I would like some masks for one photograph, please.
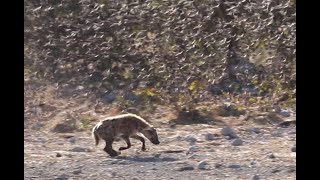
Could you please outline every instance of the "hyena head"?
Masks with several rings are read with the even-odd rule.
[[[144,129],[141,133],[154,144],[157,145],[161,143],[159,142],[157,132],[155,128],[151,127],[150,128]]]

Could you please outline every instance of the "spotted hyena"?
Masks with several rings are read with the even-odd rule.
[[[130,138],[136,139],[142,141],[142,151],[146,151],[145,143],[145,139],[137,134],[138,133],[142,134],[154,144],[159,144],[157,132],[155,128],[141,117],[137,115],[133,114],[124,114],[107,118],[101,121],[94,127],[92,131],[92,135],[95,141],[97,147],[99,143],[99,139],[103,139],[106,143],[104,150],[107,153],[111,156],[116,156],[122,153],[115,151],[112,147],[112,143],[117,140],[122,139],[126,141],[127,147],[120,147],[119,150],[120,151],[131,148]]]

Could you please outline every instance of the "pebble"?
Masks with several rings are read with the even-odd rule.
[[[191,154],[197,151],[198,151],[199,147],[194,145],[192,146],[191,146],[187,152],[187,154]]]
[[[268,158],[273,159],[276,157],[273,153],[270,153],[268,156]]]
[[[215,140],[216,139],[215,135],[211,133],[207,133],[206,135],[205,133],[205,139],[210,141],[211,140]]]
[[[270,172],[274,173],[277,173],[281,171],[280,169],[276,168],[277,169],[274,169]]]
[[[118,174],[116,172],[112,172],[111,175],[113,177],[114,177]]]
[[[222,164],[220,163],[215,163],[214,167],[217,168],[223,167],[222,166]]]
[[[260,124],[267,124],[268,121],[265,116],[258,116],[253,119],[255,123]]]
[[[238,137],[232,129],[228,127],[225,127],[224,129],[223,127],[221,131],[222,135],[227,136],[229,136],[231,139],[238,138]]]
[[[231,165],[230,165],[227,167],[234,169],[240,168],[242,166],[235,164]]]
[[[73,148],[69,151],[76,152],[89,152],[89,149],[84,148],[80,147],[75,147]]]
[[[80,169],[78,170],[73,171],[73,175],[74,173],[76,175],[81,173],[82,171]]]
[[[178,135],[175,137],[177,141],[182,141],[184,139],[179,135]]]
[[[253,133],[260,134],[261,133],[261,129],[259,128],[249,128],[248,131],[255,132]]]
[[[186,165],[186,166],[181,167],[177,169],[177,171],[181,171],[194,170],[194,167],[190,165]]]
[[[193,144],[191,145],[195,144],[196,140],[197,142],[197,139],[195,135],[189,135],[184,138],[184,139],[189,142],[191,143],[189,144]]]
[[[204,161],[200,161],[197,166],[199,170],[200,169],[207,169],[204,167],[208,164]]]
[[[40,123],[37,123],[31,126],[32,131],[33,130],[40,130],[44,125]]]
[[[134,178],[131,178],[131,180],[138,180],[140,179],[136,177],[132,177]]]
[[[60,174],[62,175],[58,176],[58,179],[68,179],[69,177],[69,176],[65,174]]]
[[[69,137],[69,141],[71,144],[75,144],[75,139],[76,141],[75,137],[71,137],[70,139]]]
[[[291,148],[292,153],[293,152],[296,152],[296,146],[295,146]]]
[[[281,111],[281,108],[277,105],[276,104],[273,108],[273,112],[278,113],[282,112]]]
[[[251,180],[260,180],[260,177],[257,175],[255,175],[251,177]]]
[[[244,141],[239,138],[232,140],[231,143],[233,146],[239,146],[243,145],[243,143]]]
[[[282,110],[278,113],[282,116],[285,117],[289,117],[290,116],[290,112],[287,110]]]
[[[192,154],[189,158],[190,159],[195,159],[200,157],[200,156],[196,154]]]

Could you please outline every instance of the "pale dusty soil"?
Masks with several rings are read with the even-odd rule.
[[[296,153],[291,151],[296,142],[296,130],[294,126],[283,128],[272,125],[259,125],[251,123],[245,123],[241,125],[232,127],[236,133],[244,142],[242,146],[233,146],[228,138],[221,134],[221,128],[226,127],[223,125],[210,125],[204,124],[182,125],[178,125],[171,127],[165,122],[156,124],[159,133],[160,145],[153,145],[148,140],[146,145],[148,150],[145,153],[140,151],[141,143],[132,139],[133,148],[123,151],[119,157],[111,158],[103,151],[104,141],[97,147],[95,147],[89,130],[80,132],[68,133],[53,133],[41,129],[37,130],[33,130],[27,127],[24,134],[24,169],[25,179],[88,179],[92,180],[117,179],[142,180],[161,179],[165,180],[170,179],[211,179],[231,179],[251,179],[255,174],[261,179],[277,180],[296,179]],[[208,133],[215,134],[215,140],[206,140],[204,136]],[[205,169],[198,169],[198,164],[201,160],[206,162]],[[124,140],[113,144],[115,149],[125,144]],[[251,132],[248,128],[260,128],[260,133]],[[196,141],[192,142],[190,137],[196,138]],[[276,157],[270,158],[271,152]],[[57,157],[58,153],[62,157]]]

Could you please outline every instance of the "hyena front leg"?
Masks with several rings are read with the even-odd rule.
[[[145,145],[145,141],[144,138],[138,135],[135,135],[131,136],[131,138],[139,140],[142,142],[142,151],[145,151],[146,149]]]
[[[112,141],[110,140],[105,140],[106,142],[105,148],[103,150],[107,153],[112,157],[116,156],[122,153],[115,151],[112,147],[113,139]]]
[[[124,139],[127,145],[127,147],[120,147],[119,150],[120,151],[128,149],[131,147],[131,143],[128,136],[123,136],[122,138]]]

